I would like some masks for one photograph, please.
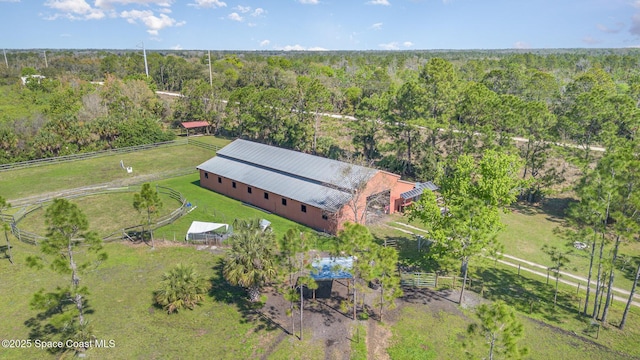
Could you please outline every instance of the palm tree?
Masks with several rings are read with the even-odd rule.
[[[192,265],[185,265],[179,264],[163,275],[162,281],[160,289],[156,291],[154,297],[156,302],[164,308],[168,313],[176,312],[184,308],[192,309],[204,300],[204,296],[208,292],[209,286],[205,278],[198,274]]]
[[[225,278],[230,284],[245,287],[248,291],[250,301],[257,302],[260,296],[261,287],[276,276],[276,258],[275,254],[276,248],[275,236],[270,227],[262,228],[259,220],[255,219],[248,221],[236,221],[234,224],[234,233],[231,238],[231,248],[227,255],[223,270],[223,274]]]

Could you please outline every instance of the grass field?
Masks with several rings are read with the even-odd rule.
[[[120,192],[108,194],[93,195],[70,200],[78,206],[88,218],[91,229],[97,232],[100,237],[105,237],[120,229],[127,228],[141,224],[146,223],[146,212],[141,214],[133,208],[133,203],[134,191],[130,192]],[[43,207],[29,214],[18,223],[20,229],[40,235],[44,236],[46,232],[45,218],[44,217],[48,203]],[[179,207],[182,204],[165,194],[160,194],[160,198],[163,203],[163,207],[157,212],[157,216],[163,216],[168,214]]]
[[[94,311],[88,318],[98,338],[116,341],[114,349],[91,349],[89,355],[96,358],[123,359],[188,358],[230,359],[249,358],[260,355],[260,345],[271,340],[277,333],[257,320],[252,319],[244,307],[242,299],[244,292],[228,286],[218,273],[219,256],[192,248],[158,245],[154,251],[145,245],[135,246],[117,243],[104,246],[110,258],[95,270],[82,276],[81,284],[89,287],[89,305]],[[70,277],[51,272],[48,268],[39,271],[26,267],[26,256],[37,253],[36,247],[16,242],[14,250],[15,265],[11,265],[7,259],[0,259],[0,271],[3,275],[3,280],[0,284],[0,301],[3,305],[0,335],[1,339],[28,339],[30,328],[24,323],[38,314],[29,307],[29,302],[34,293],[42,288],[53,290],[55,286],[67,283]],[[163,273],[178,263],[194,264],[197,270],[211,280],[212,288],[203,305],[192,311],[169,315],[152,305],[152,293],[159,282]],[[55,358],[42,350],[30,349],[3,349],[0,353],[2,359],[32,359]]]
[[[422,305],[410,305],[403,308],[398,322],[392,328],[393,335],[392,342],[389,352],[391,359],[398,360],[427,359],[461,359],[466,358],[479,359],[488,357],[488,348],[484,343],[483,339],[472,337],[466,333],[467,328],[475,319],[473,313],[469,311],[457,315],[442,311],[434,313],[429,311],[424,311]],[[524,336],[518,344],[529,349],[529,354],[524,359],[622,359],[623,355],[601,348],[594,344],[576,339],[523,316],[519,316],[519,320],[524,324]]]
[[[9,171],[0,173],[0,190],[2,196],[9,200],[62,190],[75,188],[115,181],[135,181],[135,177],[174,171],[181,169],[193,169],[198,165],[215,155],[209,150],[189,145],[177,145],[124,154],[114,155],[59,164],[47,165]],[[198,141],[207,142],[222,146],[230,141],[212,137],[197,137]],[[123,160],[124,164],[133,168],[133,173],[129,174],[121,168],[120,160]]]
[[[569,242],[558,235],[555,230],[563,227],[565,223],[562,218],[544,211],[537,207],[519,206],[514,206],[510,212],[501,214],[501,219],[505,227],[498,235],[498,239],[504,247],[504,253],[529,261],[546,266],[552,266],[549,256],[541,250],[544,245],[555,246],[561,250],[569,253],[568,257],[570,261],[562,271],[581,276],[586,278],[588,271],[590,250],[579,250],[573,247]],[[632,285],[635,268],[632,261],[625,266],[617,268],[615,286],[629,290]],[[621,245],[619,252],[629,260],[640,257],[640,242]],[[395,217],[393,220],[421,228],[425,227],[417,222],[411,222],[405,217]],[[605,248],[605,256],[608,256],[612,247],[609,243]],[[589,238],[583,241],[589,243]]]
[[[232,224],[235,219],[242,219],[246,220],[254,218],[266,219],[271,222],[271,226],[278,237],[282,236],[289,228],[295,228],[301,231],[311,231],[307,227],[289,220],[243,204],[239,201],[230,198],[199,186],[199,174],[193,174],[160,181],[158,184],[169,187],[180,192],[196,209],[172,224],[163,227],[155,231],[155,237],[170,240],[176,239],[182,242],[192,221],[205,221]]]
[[[220,275],[220,256],[180,244],[193,220],[231,223],[236,219],[264,218],[271,221],[278,238],[290,227],[306,231],[304,226],[254,208],[200,187],[198,174],[192,174],[152,182],[181,192],[196,209],[175,222],[156,231],[157,244],[154,251],[144,244],[112,243],[105,246],[110,257],[105,263],[81,277],[81,284],[90,287],[89,305],[94,312],[87,317],[99,339],[114,340],[117,346],[112,349],[91,349],[88,356],[111,359],[202,358],[227,359],[260,358],[271,344],[276,344],[268,359],[325,359],[325,345],[308,335],[302,343],[289,336],[279,342],[282,331],[254,316],[246,304],[244,291],[227,285]],[[603,328],[596,340],[588,319],[577,315],[580,298],[571,287],[561,285],[558,306],[553,306],[553,280],[548,286],[542,278],[488,261],[471,263],[473,290],[490,300],[502,299],[517,309],[525,327],[525,337],[522,343],[531,349],[530,359],[608,359],[640,357],[640,309],[633,307],[624,333],[613,327]],[[465,358],[467,349],[475,359],[486,356],[484,347],[476,340],[471,347],[463,348],[461,344],[468,341],[465,329],[474,318],[472,312],[463,309],[459,314],[431,311],[429,305],[410,304],[403,307],[395,323],[389,324],[393,334],[389,353],[392,359],[442,359]],[[3,306],[0,321],[0,339],[27,339],[30,333],[29,321],[38,314],[28,306],[33,294],[41,288],[51,289],[69,282],[68,277],[53,273],[47,268],[39,271],[26,267],[26,256],[38,254],[38,248],[13,239],[15,264],[0,256],[0,302]],[[163,273],[178,263],[192,264],[211,281],[212,288],[204,303],[194,310],[169,315],[152,305],[152,294]],[[553,231],[559,219],[543,212],[521,209],[503,216],[507,228],[501,236],[507,253],[545,264],[545,255],[538,251],[544,243],[563,244]],[[110,181],[87,174],[114,162],[120,172],[114,180],[125,179],[126,175],[119,167],[120,156],[94,159],[52,166],[40,173],[42,188],[24,190],[30,195]],[[194,167],[213,155],[195,146],[176,146],[132,154],[124,163],[146,174],[168,171],[177,165]],[[102,196],[75,199],[88,215],[92,229],[105,232],[117,224],[124,224],[137,214],[131,207],[131,194],[121,194],[107,199]],[[415,239],[406,233],[383,226],[376,226],[371,228],[378,240],[399,240],[402,261],[409,264],[418,257]],[[2,359],[39,359],[55,357],[37,349],[3,349],[0,353]],[[33,186],[34,182],[11,172],[0,173],[0,189],[20,189],[24,186]],[[614,301],[609,322],[614,325],[619,321],[624,304]],[[367,350],[363,343],[352,344],[352,358],[366,358]],[[315,248],[329,248],[331,238],[315,237]],[[24,221],[33,221],[32,227],[37,228],[41,215],[34,214]],[[166,199],[164,211],[172,211],[175,200]],[[211,137],[199,137],[198,141],[229,142]],[[617,285],[623,288],[622,276],[618,276]],[[579,260],[573,261],[571,266],[580,266]],[[398,217],[392,221],[407,221]],[[534,311],[530,314],[532,300]]]
[[[567,349],[585,347],[596,356],[586,358],[626,358],[620,354],[636,357],[640,357],[640,348],[636,347],[640,340],[640,308],[632,306],[624,333],[614,327],[620,321],[625,303],[613,301],[609,317],[610,326],[602,330],[596,340],[588,317],[578,316],[578,306],[584,302],[584,287],[578,296],[575,288],[561,283],[559,287],[558,305],[553,306],[554,282],[553,276],[547,286],[545,278],[523,271],[518,275],[516,268],[506,266],[487,259],[478,258],[470,264],[473,291],[483,294],[484,298],[491,300],[502,300],[518,310],[522,316],[530,321],[533,325],[527,327],[526,333],[530,343],[540,348],[540,354],[556,354],[552,356],[530,356],[535,359],[564,358],[563,352]],[[456,330],[456,321],[461,321],[456,315],[453,320],[435,316],[435,320],[411,314],[409,317],[402,315],[394,333],[402,334],[403,322],[410,322],[405,331],[409,332],[413,329],[421,329],[413,321],[430,324],[429,326],[446,326],[447,330],[437,334],[427,331],[429,335],[415,341],[403,334],[396,340],[399,345],[388,350],[393,359],[411,359],[411,348],[437,349],[437,354],[425,359],[436,359],[459,358],[465,354],[459,349],[459,344],[448,344],[448,339],[428,340],[432,337],[449,336],[448,330],[464,332],[467,326],[461,322]],[[400,253],[406,263],[411,264],[411,259],[417,258],[417,244],[413,236],[400,231],[383,226],[373,227],[373,233],[379,241],[393,239],[398,241]],[[617,350],[621,353],[606,357],[597,357],[607,352],[602,347]],[[439,285],[444,288],[450,288],[452,284],[451,280],[444,281],[440,280]],[[552,327],[545,327],[542,323],[552,324]],[[545,341],[537,345],[537,339],[541,339]],[[533,301],[533,313],[529,312]],[[549,346],[539,347],[549,342]],[[456,286],[460,286],[459,278]],[[555,335],[549,337],[550,332]]]

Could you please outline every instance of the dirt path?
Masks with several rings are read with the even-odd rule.
[[[260,359],[263,360],[267,360],[268,358],[271,354],[277,347],[280,343],[290,335],[283,331],[276,337],[276,338],[266,349],[264,353],[261,357]]]
[[[379,324],[376,320],[370,319],[368,322],[367,339],[368,359],[385,360],[389,360],[390,358],[386,350],[388,347],[392,334],[390,330]]]

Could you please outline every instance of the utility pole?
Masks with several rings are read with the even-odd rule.
[[[6,54],[6,50],[4,48],[3,50],[4,58],[6,67],[8,68],[8,63]]]
[[[209,68],[210,82],[210,86],[212,89],[212,68],[211,61],[210,50],[208,50],[208,54]]]
[[[145,67],[146,78],[147,77],[148,79],[149,75],[148,66],[147,62],[146,51],[144,46],[144,42],[141,42],[141,46],[143,51],[143,55]],[[139,45],[138,47],[140,47]]]
[[[46,54],[46,50],[44,50],[43,53],[44,53],[45,67],[46,68],[48,68],[48,64]]]

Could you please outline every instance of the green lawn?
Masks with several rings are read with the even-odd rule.
[[[588,271],[590,250],[578,250],[556,233],[557,229],[563,227],[565,223],[562,219],[548,214],[535,207],[522,206],[518,205],[508,212],[501,214],[501,219],[505,226],[504,230],[498,234],[498,239],[504,247],[504,253],[529,261],[546,266],[552,266],[549,256],[541,250],[544,245],[555,246],[564,251],[571,252],[567,255],[570,261],[563,271],[584,277],[588,276]],[[630,262],[624,268],[618,267],[616,273],[615,286],[625,289],[631,289],[635,269]],[[628,260],[634,257],[640,257],[640,241],[629,244],[623,244],[620,248],[620,254],[626,256]],[[418,233],[420,232],[392,223],[397,221],[421,228],[425,227],[417,222],[409,222],[408,218],[395,215],[389,225]],[[610,251],[612,246],[608,244],[605,248],[605,257]],[[511,262],[518,263],[514,260],[504,259]],[[589,238],[583,241],[589,244]],[[531,267],[525,264],[521,266]],[[543,271],[545,269],[535,269]]]
[[[472,312],[468,311],[463,314],[458,315],[443,311],[438,312],[424,311],[424,305],[417,305],[411,304],[403,308],[398,322],[392,328],[393,337],[391,341],[392,345],[388,351],[392,360],[429,359],[456,359],[471,358],[476,359],[488,357],[488,348],[484,343],[483,339],[469,336],[466,331],[468,326],[472,321],[476,321]],[[524,324],[524,335],[518,346],[529,348],[529,354],[524,359],[621,359],[626,357],[621,355],[553,329],[520,315],[519,319]]]
[[[129,192],[117,192],[105,194],[94,195],[72,199],[71,201],[77,204],[87,217],[90,225],[91,230],[96,231],[100,237],[105,237],[121,229],[138,225],[146,222],[146,212],[141,214],[133,208],[133,199],[135,191]],[[47,207],[50,203],[46,203],[44,207],[34,211],[22,219],[17,225],[23,230],[44,236],[46,232],[46,228],[44,215]],[[158,216],[168,215],[182,204],[165,194],[160,194],[160,198],[163,203],[163,207],[157,212]]]
[[[235,219],[247,219],[256,218],[265,219],[271,222],[271,226],[278,237],[282,236],[289,228],[295,228],[301,231],[312,231],[307,227],[276,215],[268,213],[258,209],[244,205],[238,201],[199,186],[199,176],[198,173],[169,179],[158,182],[158,184],[169,187],[182,193],[195,208],[195,209],[172,224],[163,227],[155,231],[155,236],[162,239],[183,241],[189,227],[193,221],[202,221],[232,224]],[[324,242],[322,238],[316,242],[318,247],[324,247]]]
[[[192,358],[225,359],[253,358],[260,356],[262,343],[268,343],[280,333],[251,316],[243,304],[244,292],[228,286],[220,276],[218,256],[188,247],[158,246],[154,251],[145,245],[134,246],[117,243],[104,246],[110,258],[98,268],[82,276],[81,285],[87,285],[90,291],[89,304],[94,313],[87,316],[98,338],[116,341],[113,349],[91,349],[89,355],[96,358],[123,359]],[[38,271],[27,267],[25,258],[29,255],[37,254],[38,248],[14,241],[15,265],[11,265],[7,259],[0,259],[0,271],[3,275],[3,280],[0,284],[0,302],[3,306],[0,334],[0,339],[28,339],[30,329],[24,323],[38,313],[28,307],[32,295],[41,288],[52,289],[69,281],[69,277],[53,273],[48,268]],[[152,305],[152,293],[157,286],[163,273],[178,263],[194,264],[199,272],[211,279],[212,289],[204,304],[194,310],[169,315]],[[38,359],[54,357],[41,350],[31,349],[3,349],[0,355],[3,359]]]
[[[589,318],[577,315],[579,305],[584,304],[584,286],[578,296],[575,288],[561,283],[559,287],[558,305],[553,305],[554,289],[554,278],[547,284],[545,278],[523,271],[518,276],[517,269],[487,259],[477,258],[470,263],[473,292],[481,293],[489,300],[503,300],[518,310],[521,315],[532,318],[540,333],[533,332],[529,341],[535,346],[538,338],[545,342],[551,342],[552,346],[540,348],[541,353],[553,354],[554,349],[566,349],[577,344],[596,354],[594,358],[598,358],[599,348],[588,344],[593,341],[600,345],[640,358],[640,348],[636,347],[640,339],[640,308],[632,306],[625,331],[619,331],[615,326],[620,322],[625,303],[614,301],[610,310],[609,319],[610,326],[600,332],[599,339],[595,340],[595,334],[587,332],[591,329]],[[457,315],[437,325],[433,319],[417,318],[416,322],[427,323],[425,331],[439,339],[436,344],[427,337],[412,340],[407,338],[409,332],[420,327],[412,322],[413,314],[406,316],[402,315],[399,324],[407,323],[407,334],[398,335],[403,339],[396,349],[391,348],[390,354],[396,354],[396,359],[408,359],[415,354],[411,349],[438,349],[432,358],[428,356],[429,352],[424,352],[425,359],[458,358],[464,353],[455,353],[456,349],[447,349],[449,329],[456,333],[455,327],[449,325],[461,320]],[[405,264],[411,264],[421,255],[416,251],[417,243],[413,236],[384,226],[378,226],[371,229],[379,242],[386,240],[398,240],[400,254]],[[446,326],[447,330],[437,334],[428,331],[429,327]],[[446,288],[451,286],[452,280],[440,280],[439,286]],[[563,358],[560,351],[551,357],[541,356],[531,358]],[[577,333],[583,340],[578,341],[568,334]],[[544,322],[553,325],[550,329],[535,321]],[[563,329],[554,331],[554,337],[547,334],[554,328]],[[458,331],[463,332],[467,325],[461,324]],[[397,333],[402,334],[402,325],[398,326]],[[533,301],[533,313],[529,312]],[[456,285],[460,287],[460,278]],[[621,355],[603,358],[615,358]]]
[[[192,169],[215,155],[209,150],[190,145],[179,145],[175,146],[164,147],[130,153],[107,156],[59,164],[48,165],[2,172],[0,176],[0,188],[3,196],[9,200],[31,196],[56,191],[115,181],[133,181],[135,177],[174,172],[181,169]],[[222,145],[230,141],[222,139],[216,139],[212,137],[197,137],[198,141],[210,142]],[[129,174],[121,168],[120,160],[123,160],[124,164],[133,168],[133,173]]]

